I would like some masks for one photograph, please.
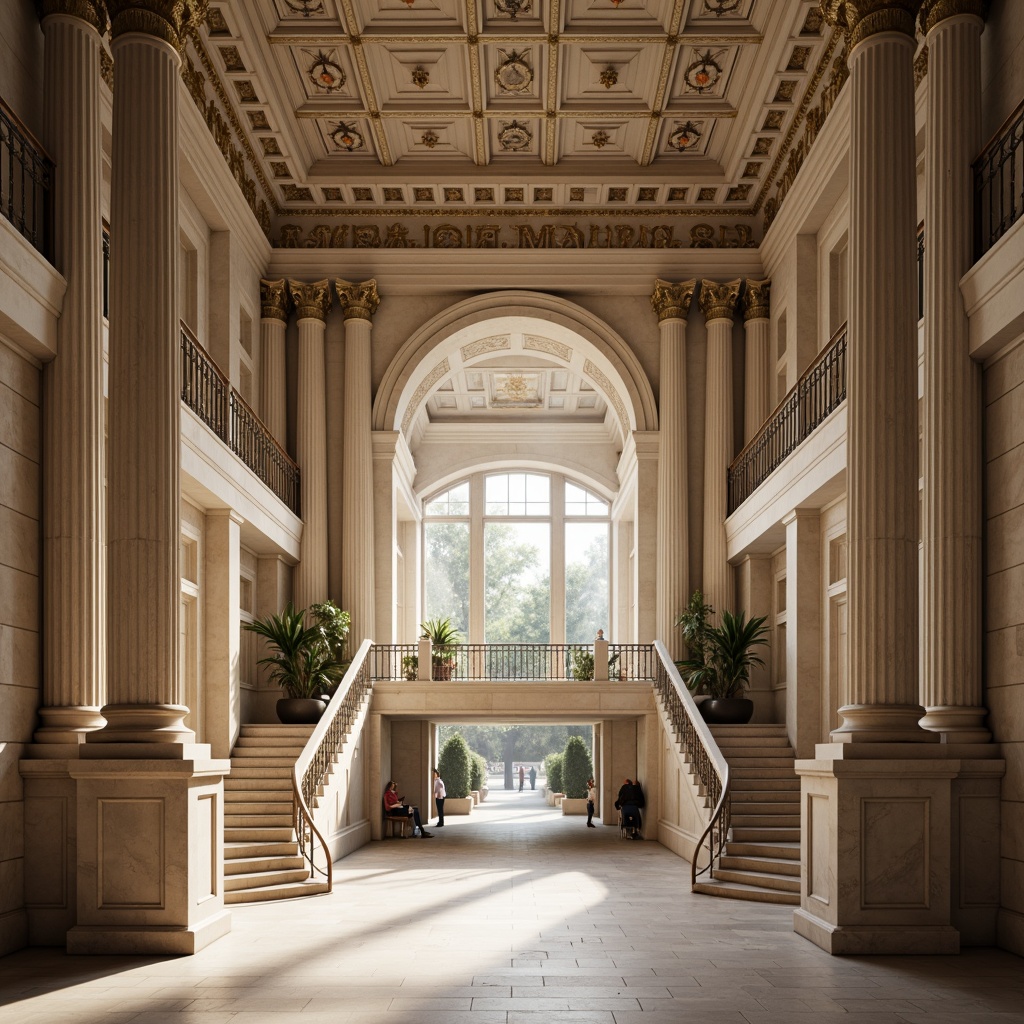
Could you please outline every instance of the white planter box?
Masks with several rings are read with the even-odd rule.
[[[479,798],[480,802],[485,801],[489,792],[488,787],[483,787],[479,792]]]
[[[585,798],[570,798],[564,797],[561,802],[562,815],[585,815],[587,810],[586,806],[587,802]]]
[[[472,799],[474,806],[480,804],[480,792],[477,790],[475,790],[470,792],[470,798]]]
[[[468,815],[472,813],[473,801],[472,797],[460,798],[447,797],[445,801],[445,815]]]

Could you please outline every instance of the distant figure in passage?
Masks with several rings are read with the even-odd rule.
[[[645,800],[639,782],[634,783],[631,779],[627,778],[619,791],[615,806],[621,813],[623,826],[631,839],[641,839],[642,821],[640,811],[645,805]]]
[[[436,767],[433,771],[433,795],[437,811],[437,815],[438,819],[436,827],[444,827],[444,806],[446,794],[446,790],[445,785],[439,774],[439,770]]]
[[[531,765],[529,772],[529,778],[530,782],[531,790],[535,790],[536,787],[535,782],[536,784],[537,772],[536,767]]]
[[[519,792],[522,792],[524,788],[525,776],[525,767],[521,764],[518,770],[519,788]]]
[[[595,785],[595,780],[591,778],[587,783],[587,827],[592,828],[596,828],[592,820],[595,810],[597,795],[597,791]]]
[[[426,832],[423,828],[418,808],[404,803],[404,797],[399,796],[397,790],[397,782],[390,781],[384,795],[385,812],[390,817],[412,817],[414,825],[413,835],[417,834],[415,829],[419,829],[420,835],[424,838],[433,838],[432,834]]]

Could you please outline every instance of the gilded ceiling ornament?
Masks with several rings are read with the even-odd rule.
[[[429,149],[432,149],[436,147],[440,141],[439,135],[432,129],[428,129],[422,133],[420,143]]]
[[[614,66],[610,65],[600,73],[600,82],[606,89],[610,89],[617,84],[618,78],[618,72]]]
[[[380,299],[375,278],[355,283],[336,278],[335,287],[345,319],[357,319],[372,320],[373,315],[379,307]]]
[[[324,14],[324,9],[322,0],[285,0],[286,6],[292,11],[308,18],[316,14]]]
[[[429,73],[422,65],[418,65],[412,70],[411,79],[412,83],[421,89],[425,88],[429,81]]]
[[[723,51],[719,51],[714,54],[708,49],[698,56],[687,68],[684,75],[684,79],[688,87],[700,94],[716,85],[723,71],[722,65],[717,60],[721,55]]]
[[[288,280],[289,291],[295,306],[298,319],[317,319],[323,322],[331,308],[332,302],[329,281],[324,279],[310,284],[294,280]]]
[[[758,280],[746,279],[744,293],[741,305],[744,321],[748,321],[756,319],[768,319],[770,311],[770,297],[771,279]]]
[[[709,322],[718,319],[732,319],[736,308],[741,283],[740,279],[721,284],[703,279],[699,299],[699,306],[705,317],[705,321]]]
[[[315,88],[323,92],[332,93],[342,88],[346,82],[346,74],[334,58],[335,54],[333,49],[329,55],[320,49],[315,54],[311,51],[303,51],[313,59],[307,70],[307,76]]]
[[[983,0],[924,0],[921,6],[919,21],[922,33],[926,35],[941,22],[951,17],[959,15],[973,15],[984,20],[985,14]]]
[[[609,133],[602,129],[593,133],[590,141],[597,149],[601,149],[611,141],[611,137]]]
[[[517,15],[521,13],[529,13],[532,8],[532,0],[495,0],[495,7],[498,12],[502,14],[508,14],[511,20],[516,20]]]
[[[676,122],[677,126],[669,136],[667,142],[668,147],[678,152],[684,152],[693,148],[701,138],[703,122],[694,122],[689,120],[684,123]]]
[[[356,128],[343,122],[337,122],[329,134],[330,139],[338,148],[348,152],[356,151],[364,148],[365,143],[362,135]]]
[[[852,50],[858,43],[877,33],[894,31],[903,33],[913,39],[915,35],[915,23],[921,0],[821,0],[822,13],[827,21],[845,30],[848,41],[848,49]]]
[[[160,38],[172,46],[180,53],[189,31],[201,25],[206,19],[208,0],[106,0],[106,5],[111,21],[111,38],[130,32],[136,32]]]
[[[262,318],[286,321],[291,304],[287,281],[283,279],[273,280],[260,279],[261,312]]]
[[[696,283],[695,278],[675,285],[661,279],[656,279],[654,290],[651,297],[651,305],[658,317],[659,322],[671,319],[678,319],[685,320],[688,315]]]
[[[515,120],[508,122],[502,122],[502,126],[498,133],[498,139],[502,150],[509,152],[520,152],[528,149],[532,143],[533,135],[529,128]]]
[[[520,93],[528,90],[533,82],[534,74],[527,61],[526,51],[506,51],[499,48],[498,53],[502,59],[495,70],[495,80],[498,87],[502,92],[513,93]]]
[[[704,7],[702,13],[707,14],[712,13],[719,17],[736,12],[740,4],[740,0],[704,0]]]

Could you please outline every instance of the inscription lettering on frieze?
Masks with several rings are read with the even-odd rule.
[[[423,224],[418,241],[408,225],[399,222],[384,226],[376,224],[333,225],[317,224],[304,231],[299,224],[282,224],[277,248],[417,248],[450,249],[639,249],[692,248],[753,248],[758,245],[752,225],[744,223],[717,224],[700,223],[689,226],[686,237],[676,237],[676,225],[550,223],[537,226],[526,223],[463,225],[443,224],[436,226]]]

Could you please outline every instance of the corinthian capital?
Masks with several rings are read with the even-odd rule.
[[[112,39],[127,32],[138,32],[157,37],[167,42],[180,53],[189,31],[203,22],[207,14],[208,0],[105,0],[110,14]]]
[[[737,279],[731,282],[720,284],[704,279],[701,283],[699,302],[700,309],[704,314],[706,322],[718,319],[727,319],[732,320],[736,309],[741,280]]]
[[[274,319],[286,321],[291,304],[291,300],[288,289],[288,284],[285,279],[271,280],[261,279],[260,284],[261,308],[261,316],[265,319]]]
[[[108,19],[106,5],[104,0],[40,0],[37,5],[41,21],[51,15],[62,15],[77,18],[91,25],[101,34],[105,33]]]
[[[900,32],[914,39],[915,35],[915,22],[922,0],[821,0],[821,10],[827,21],[845,30],[848,37],[848,45],[850,49],[870,36],[882,32]]]
[[[744,295],[741,304],[744,320],[769,319],[771,279],[758,280],[746,279]]]
[[[926,35],[939,24],[949,18],[959,15],[972,15],[980,19],[984,19],[984,0],[922,0],[919,21],[922,33]]]
[[[675,285],[661,279],[656,279],[653,293],[651,297],[651,305],[658,317],[659,322],[671,319],[687,319],[696,283],[695,278]]]
[[[335,286],[341,308],[344,314],[345,319],[358,319],[371,320],[379,305],[380,299],[375,279],[355,283],[336,278]]]
[[[332,302],[329,281],[325,279],[308,284],[293,280],[288,280],[288,288],[296,308],[298,319],[304,319],[310,318],[324,321],[331,308]]]

